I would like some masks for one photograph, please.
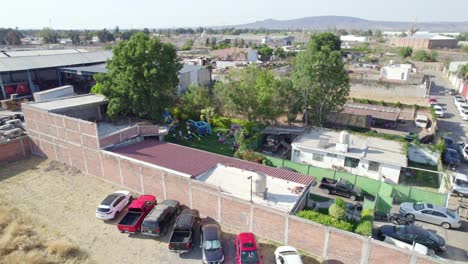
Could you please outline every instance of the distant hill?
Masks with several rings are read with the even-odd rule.
[[[223,28],[230,27],[241,29],[257,29],[261,28],[272,29],[282,29],[280,30],[292,29],[323,30],[333,29],[333,28],[349,30],[356,29],[358,30],[377,29],[389,31],[401,31],[410,29],[414,26],[420,30],[428,31],[449,32],[468,32],[468,21],[464,22],[421,22],[417,23],[413,22],[396,22],[367,20],[354,17],[342,16],[315,16],[289,20],[279,20],[269,19],[246,24],[227,26],[223,26]]]

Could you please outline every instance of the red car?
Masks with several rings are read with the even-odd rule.
[[[122,233],[126,232],[133,233],[139,232],[141,228],[141,225],[146,216],[153,208],[156,203],[156,197],[152,195],[142,195],[132,202],[128,208],[128,210],[124,217],[119,222],[117,227]]]
[[[255,239],[255,235],[252,233],[241,233],[237,235],[235,242],[236,258],[236,263],[239,264],[249,263],[250,264],[260,264],[262,263],[261,259],[264,257],[258,255],[257,246]]]
[[[438,102],[436,98],[434,97],[429,97],[428,102],[429,106],[436,105],[438,104]]]

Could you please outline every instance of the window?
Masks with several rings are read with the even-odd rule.
[[[432,213],[432,215],[437,217],[446,218],[446,217],[447,216],[442,213],[435,211]]]
[[[122,196],[116,200],[113,205],[113,207],[115,207],[126,197]]]
[[[422,210],[424,211],[420,211],[424,214],[429,215],[433,214],[433,211],[431,210]]]
[[[327,153],[327,157],[329,157],[336,158],[337,156],[337,154],[329,153]]]
[[[299,157],[300,155],[300,150],[294,149],[294,155],[295,157]]]
[[[380,163],[372,161],[369,161],[369,165],[368,169],[369,171],[373,171],[377,172],[379,171]]]
[[[358,167],[359,161],[361,160],[354,158],[345,157],[345,161],[344,166],[347,167],[355,168]]]
[[[405,78],[405,73],[401,73],[401,80],[404,80]]]
[[[324,158],[324,155],[313,153],[313,159],[314,161],[318,161],[322,162]]]

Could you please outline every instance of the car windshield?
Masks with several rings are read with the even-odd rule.
[[[418,211],[424,209],[424,204],[420,203],[414,203],[413,205],[413,209]]]
[[[157,222],[153,221],[143,221],[143,226],[148,227],[157,227]]]
[[[446,214],[455,219],[457,216],[458,215],[454,214],[456,213],[448,209],[446,210]]]
[[[468,187],[468,182],[460,179],[456,179],[455,183],[457,183],[455,184],[461,187]]]
[[[416,122],[423,123],[427,123],[427,120],[420,119],[416,119]]]
[[[100,212],[105,213],[110,211],[110,209],[108,208],[97,208],[97,211]]]
[[[241,254],[241,263],[256,263],[259,261],[259,257],[257,251],[255,250],[251,250],[249,251],[242,251]]]
[[[207,250],[217,250],[221,248],[221,244],[219,240],[206,240],[203,245],[204,249]]]

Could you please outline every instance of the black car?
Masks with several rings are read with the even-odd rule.
[[[443,139],[445,143],[446,149],[452,149],[456,150],[456,146],[454,144],[454,140],[452,138],[445,136],[441,138]]]
[[[379,238],[383,238],[386,236],[393,238],[412,245],[415,242],[425,246],[434,251],[441,252],[446,250],[445,241],[442,237],[424,229],[420,227],[411,224],[411,225],[396,226],[390,225],[385,225],[379,228],[378,234]]]
[[[215,264],[219,264],[224,261],[224,257],[222,245],[221,229],[217,223],[208,223],[203,225],[202,225],[200,234],[202,251],[202,257],[203,263]]]
[[[323,177],[318,187],[323,190],[326,194],[334,194],[342,196],[347,197],[354,201],[359,199],[363,199],[363,193],[361,189],[355,186],[348,181],[344,179],[340,178],[336,180],[329,178]]]
[[[155,236],[157,237],[165,235],[169,229],[173,221],[180,211],[180,203],[175,200],[165,200],[154,207],[151,212],[147,215],[142,224],[141,229],[141,233],[145,235]]]

